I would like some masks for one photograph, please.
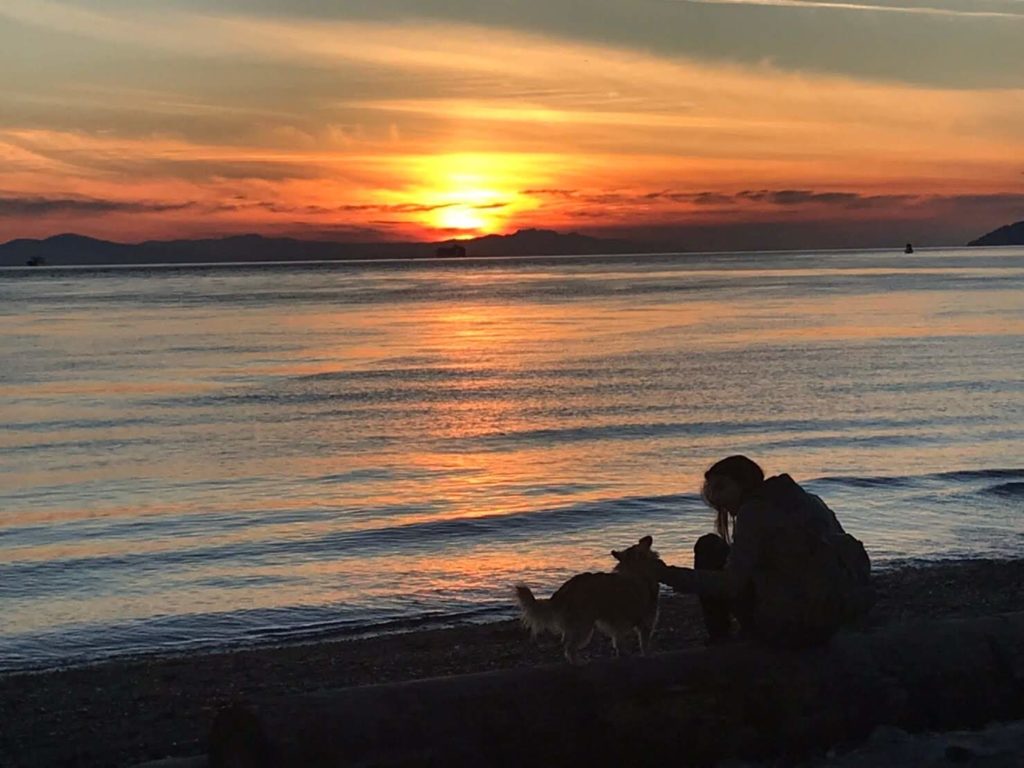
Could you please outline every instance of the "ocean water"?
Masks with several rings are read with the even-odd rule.
[[[824,497],[882,567],[902,560],[1024,555],[1024,248],[921,251],[739,254],[87,269],[0,269],[0,669],[39,668],[120,655],[291,640],[511,616],[509,585],[522,580],[544,593],[578,570],[610,568],[609,551],[649,533],[668,562],[689,564],[692,542],[713,525],[696,492],[703,469],[724,454],[747,452],[771,473],[787,472]]]

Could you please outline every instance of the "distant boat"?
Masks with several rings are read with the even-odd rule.
[[[911,243],[907,243],[905,247],[904,252],[906,254],[912,254],[915,252]]]
[[[40,256],[35,256],[30,258],[26,262],[26,266],[40,266],[45,265],[45,259]]]
[[[438,247],[435,252],[435,256],[439,258],[460,258],[466,256],[466,248],[459,244],[452,244],[450,245]]]

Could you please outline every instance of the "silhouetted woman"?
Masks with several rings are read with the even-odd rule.
[[[832,510],[818,497],[803,490],[787,473],[766,479],[761,468],[748,457],[737,455],[720,460],[706,471],[701,496],[716,512],[716,534],[706,534],[695,543],[694,569],[664,566],[660,581],[680,592],[693,592],[699,596],[711,644],[728,638],[732,615],[738,619],[742,634],[757,642],[794,648],[825,643],[842,625],[858,620],[871,605],[870,563],[861,543],[845,532]]]

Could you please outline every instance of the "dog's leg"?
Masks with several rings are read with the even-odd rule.
[[[639,640],[640,656],[646,656],[650,651],[654,627],[647,624],[642,624],[636,628],[637,635]]]
[[[628,654],[629,639],[632,629],[627,623],[626,625],[609,628],[608,633],[612,643],[615,657],[620,657]]]
[[[650,637],[649,631],[642,627],[637,627],[636,632],[639,642],[639,652],[641,656],[647,656]]]
[[[650,652],[653,634],[658,618],[658,614],[656,610],[655,613],[649,617],[645,617],[636,628],[637,635],[639,640],[640,652],[641,656],[646,656]]]
[[[609,637],[613,650],[613,654],[616,658],[622,655],[623,645],[623,641],[625,637],[629,632],[628,626],[624,631],[620,628],[612,624],[599,620],[596,624],[597,629],[603,634]]]
[[[565,656],[569,663],[575,665],[581,663],[579,655],[579,651],[586,647],[589,643],[593,634],[593,625],[585,628],[575,627],[568,630],[564,637],[564,650]]]

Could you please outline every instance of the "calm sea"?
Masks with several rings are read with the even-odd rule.
[[[826,499],[882,566],[899,560],[1024,555],[1024,248],[927,251],[739,254],[182,267],[0,269],[0,669],[43,667],[123,654],[269,642],[510,616],[509,585],[520,580],[546,591],[575,571],[611,567],[608,551],[650,533],[668,562],[689,563],[692,541],[712,524],[696,493],[703,468],[724,454],[747,452],[772,472],[786,471]]]

